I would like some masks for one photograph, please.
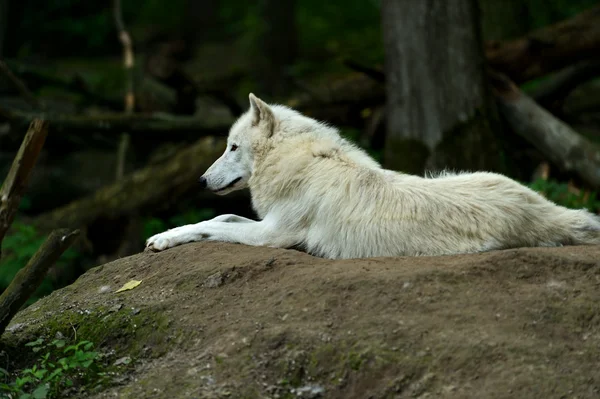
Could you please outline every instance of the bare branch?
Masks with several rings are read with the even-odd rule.
[[[526,95],[509,79],[504,75],[491,71],[490,76],[494,94],[502,114],[513,130],[527,140],[551,161],[563,170],[577,174],[586,184],[593,188],[600,188],[600,148],[596,145],[574,131],[566,124],[541,107],[534,101]]]
[[[124,24],[122,14],[121,0],[114,0],[113,8],[115,24],[117,28],[123,49],[123,63],[126,74],[125,111],[127,115],[134,113],[135,107],[134,69],[134,55],[132,41],[131,37]],[[130,138],[128,133],[124,132],[121,137],[117,154],[116,180],[123,178],[127,150],[129,145]]]
[[[1,244],[6,233],[11,226],[27,184],[30,175],[33,169],[46,138],[48,130],[48,123],[41,120],[34,120],[31,124],[28,131],[14,160],[11,168],[0,190],[0,256],[1,254]]]
[[[9,286],[0,297],[0,336],[4,331],[12,319],[19,310],[40,285],[50,268],[70,246],[78,236],[79,232],[78,230],[61,229],[53,231],[24,268],[18,272]]]

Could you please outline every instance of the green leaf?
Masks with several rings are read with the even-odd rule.
[[[30,342],[25,344],[25,346],[38,346],[42,344],[44,339],[40,338],[35,341]]]
[[[47,374],[48,370],[46,369],[41,369],[34,372],[34,377],[38,379],[41,379]]]
[[[57,348],[61,348],[65,346],[65,341],[63,340],[55,340],[51,343]]]
[[[29,383],[33,381],[33,379],[29,376],[25,376],[27,377],[16,378],[15,383],[19,388],[24,386]]]
[[[49,390],[49,386],[46,384],[41,384],[33,391],[32,395],[34,399],[43,399],[47,398],[47,395]]]
[[[51,381],[57,377],[58,376],[62,375],[63,371],[62,369],[57,369],[55,370],[45,378],[45,381]]]

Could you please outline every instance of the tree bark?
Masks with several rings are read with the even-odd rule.
[[[500,146],[492,127],[497,126],[497,114],[487,91],[478,10],[476,0],[413,0],[408,2],[397,0],[382,0],[382,22],[386,59],[387,133],[384,157],[387,167],[409,173],[420,174],[426,169],[459,169],[504,171],[504,166],[500,154]]]
[[[11,283],[0,297],[0,335],[4,332],[9,323],[18,311],[41,284],[49,269],[60,257],[69,246],[73,243],[79,232],[66,229],[61,229],[52,232],[50,235],[29,261],[25,267],[18,272]]]
[[[198,178],[216,159],[224,149],[224,143],[223,139],[204,138],[176,154],[168,161],[139,170],[89,196],[77,200],[67,205],[36,217],[33,221],[34,225],[43,230],[50,230],[59,226],[63,227],[76,228],[84,227],[100,219],[113,219],[138,214],[175,201],[194,187]]]
[[[34,120],[31,124],[29,129],[14,160],[10,170],[0,189],[0,257],[1,255],[1,245],[5,235],[13,221],[17,211],[23,194],[24,194],[26,186],[39,154],[44,145],[48,130],[48,126],[47,122],[40,120]]]
[[[600,147],[573,131],[569,126],[558,119],[537,104],[520,90],[515,84],[501,74],[493,73],[492,78],[494,93],[502,114],[513,130],[527,140],[550,160],[564,171],[577,174],[586,184],[595,189],[600,188]]]

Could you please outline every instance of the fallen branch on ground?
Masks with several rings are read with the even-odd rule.
[[[569,94],[573,90],[578,86],[596,77],[600,76],[600,60],[585,61],[566,68],[558,72],[547,81],[542,83],[535,89],[528,93],[537,103],[544,107],[549,107],[557,101],[563,101]]]
[[[529,33],[523,37],[514,40],[502,42],[495,41],[486,43],[485,52],[489,66],[495,70],[505,74],[516,83],[520,84],[526,81],[540,77],[578,62],[596,58],[600,52],[600,6],[596,6],[571,18]]]
[[[600,188],[600,148],[596,145],[574,131],[566,124],[555,117],[522,92],[512,81],[505,76],[496,72],[490,72],[490,76],[494,95],[504,118],[515,132],[527,140],[552,162],[565,171],[575,173],[587,184],[592,188]]]
[[[73,243],[79,232],[66,229],[61,229],[52,232],[50,235],[29,261],[25,267],[18,272],[8,287],[0,297],[0,336],[4,331],[14,316],[41,284],[49,269],[60,257],[67,248]]]
[[[1,255],[1,245],[5,235],[11,225],[19,206],[21,199],[26,187],[29,177],[33,169],[46,138],[48,130],[48,123],[41,120],[34,120],[31,124],[24,138],[20,148],[6,177],[0,190],[0,257]]]
[[[39,114],[12,109],[2,108],[0,113],[17,127],[34,119],[42,117],[50,123],[50,127],[53,132],[69,131],[76,133],[114,133],[119,134],[125,130],[131,133],[148,135],[157,134],[171,134],[194,133],[200,135],[225,135],[233,122],[232,118],[217,116],[210,118],[204,117],[200,118],[196,117],[178,116],[160,113],[127,115],[120,113],[111,113],[89,116],[53,114]]]
[[[182,150],[163,163],[152,165],[126,176],[122,179],[97,191],[91,195],[75,201],[67,205],[36,217],[32,223],[43,230],[48,230],[61,226],[76,228],[84,227],[101,218],[112,219],[139,213],[149,209],[155,209],[159,206],[166,205],[174,202],[196,185],[197,180],[223,151],[225,142],[221,139],[205,138]]]

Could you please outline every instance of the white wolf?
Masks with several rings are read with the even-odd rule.
[[[310,254],[330,258],[351,258],[411,255],[438,255],[468,253],[527,246],[552,246],[586,244],[600,244],[600,218],[584,210],[572,210],[556,205],[530,189],[504,176],[486,172],[449,174],[427,178],[385,170],[363,151],[341,137],[337,130],[281,105],[269,105],[250,93],[250,109],[231,127],[225,152],[200,178],[199,183],[220,196],[249,186],[254,209],[261,221],[256,221],[234,215],[221,215],[211,220],[175,228],[149,238],[146,247],[159,251],[192,241],[213,240],[283,248],[302,247]]]

